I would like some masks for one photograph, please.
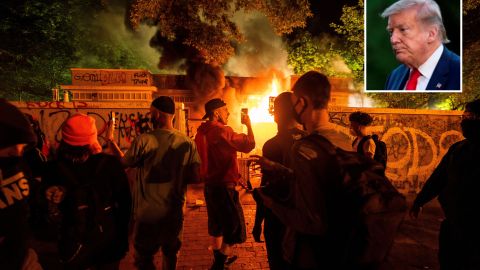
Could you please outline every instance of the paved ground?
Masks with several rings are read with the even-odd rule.
[[[412,220],[407,217],[400,228],[390,255],[384,269],[395,270],[408,270],[421,269],[425,270],[438,269],[438,265],[436,255],[438,250],[437,241],[437,235],[442,217],[442,213],[436,201],[426,206],[418,220]],[[190,187],[187,196],[187,210],[184,225],[184,240],[179,258],[178,269],[208,269],[212,261],[212,255],[208,248],[210,244],[210,239],[207,233],[207,215],[205,205],[195,204],[196,200],[203,200],[203,192],[202,187]],[[250,233],[254,222],[255,204],[250,193],[246,193],[242,188],[240,193],[245,215],[248,237],[246,243],[237,245],[234,252],[239,258],[229,269],[268,269],[265,245],[261,243],[255,243]],[[131,251],[121,263],[121,270],[127,270],[134,269],[132,253]],[[161,256],[159,252],[155,259],[159,269],[161,269]],[[253,179],[252,183],[254,187],[258,185],[258,179]],[[414,199],[412,194],[408,198],[409,204]]]
[[[207,214],[205,204],[201,205],[195,204],[196,200],[200,200],[204,203],[203,192],[203,187],[190,187],[187,196],[187,207],[184,225],[183,237],[184,241],[180,252],[179,261],[177,269],[208,269],[212,262],[213,258],[212,252],[209,250],[210,240],[207,229]],[[246,193],[243,189],[239,188],[241,199],[246,220],[247,230],[247,242],[235,247],[234,252],[239,258],[229,269],[269,269],[266,255],[266,251],[264,243],[255,243],[250,233],[253,225],[255,212],[255,203],[252,198],[250,193]],[[121,263],[121,269],[134,269],[132,251],[127,256]],[[155,259],[158,269],[161,269],[161,255],[158,253]]]

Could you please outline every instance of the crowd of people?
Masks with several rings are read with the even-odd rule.
[[[110,135],[105,153],[98,141],[95,119],[79,112],[68,118],[62,126],[62,138],[53,157],[46,162],[37,143],[43,137],[31,127],[35,124],[14,106],[4,100],[0,100],[0,269],[117,269],[129,249],[129,235],[133,232],[134,264],[139,269],[155,269],[154,254],[162,250],[162,269],[176,269],[178,252],[181,248],[186,193],[188,184],[203,183],[208,219],[208,233],[212,239],[212,269],[227,269],[237,258],[232,251],[234,245],[244,243],[247,237],[244,215],[237,186],[239,179],[237,152],[249,153],[255,146],[254,132],[248,115],[242,116],[241,122],[248,128],[246,133],[237,133],[228,125],[229,113],[227,104],[221,99],[212,99],[205,104],[205,115],[194,140],[174,129],[175,103],[170,97],[160,96],[151,103],[150,110],[153,130],[137,137],[124,154]],[[330,83],[325,75],[312,70],[300,77],[290,92],[281,93],[275,100],[273,113],[279,132],[263,145],[262,156],[252,156],[252,162],[262,170],[261,185],[252,192],[258,206],[252,233],[255,241],[261,242],[262,226],[270,269],[381,269],[381,262],[370,263],[371,257],[352,256],[355,249],[369,249],[367,245],[359,247],[352,236],[358,233],[352,224],[360,224],[346,200],[345,170],[338,157],[339,151],[356,151],[362,164],[373,164],[374,173],[384,176],[386,158],[379,140],[368,133],[366,128],[372,121],[372,117],[362,111],[350,114],[352,142],[349,136],[339,131],[329,120]],[[479,220],[474,214],[478,209],[477,197],[480,175],[477,157],[480,153],[480,99],[466,104],[461,124],[465,139],[452,145],[413,203],[409,214],[416,219],[424,204],[438,196],[446,217],[441,226],[439,261],[442,269],[480,269]],[[34,148],[33,156],[37,155],[35,174],[29,166],[31,158],[25,160],[23,156]],[[137,168],[135,180],[130,183],[125,172],[126,167]]]

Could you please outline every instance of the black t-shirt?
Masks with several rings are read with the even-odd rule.
[[[263,156],[268,159],[288,167],[290,150],[294,142],[306,135],[305,131],[295,128],[294,128],[283,131],[279,131],[276,136],[266,141],[262,149]],[[262,178],[261,185],[268,187],[263,191],[280,201],[285,201],[288,196],[290,188],[289,183],[278,174],[267,171],[262,171]]]

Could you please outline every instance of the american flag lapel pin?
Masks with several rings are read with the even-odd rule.
[[[439,89],[443,86],[442,85],[441,83],[437,83],[436,88]]]

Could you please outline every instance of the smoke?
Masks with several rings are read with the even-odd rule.
[[[231,57],[224,67],[226,74],[234,76],[256,76],[273,68],[282,72],[285,76],[293,73],[288,67],[287,63],[288,53],[280,36],[276,35],[268,20],[263,14],[256,12],[251,13],[237,12],[233,18],[234,21],[244,35],[246,40],[244,43],[236,44],[236,52],[235,56]]]
[[[341,74],[351,74],[352,72],[351,70],[347,65],[342,57],[338,55],[331,61],[331,69],[335,72]]]
[[[198,62],[188,62],[187,65],[188,65],[186,79],[185,83],[187,87],[193,91],[195,95],[197,103],[202,104],[211,99],[216,98],[221,98],[223,94],[222,89],[226,88],[225,87],[225,79],[223,71],[220,67],[206,64]]]
[[[99,47],[84,51],[77,65],[83,67],[102,67],[102,63],[105,63],[107,58],[117,59],[121,63],[139,65],[133,67],[129,66],[128,68],[145,68],[154,73],[160,71],[157,67],[158,61],[160,54],[156,49],[150,46],[150,40],[157,30],[156,28],[143,24],[139,27],[137,31],[132,31],[127,28],[125,22],[126,6],[122,1],[111,1],[107,8],[99,13],[96,19],[85,24],[92,29],[88,32],[96,36],[89,40],[98,40],[97,44]],[[105,52],[112,54],[105,56]],[[110,67],[113,68],[121,68],[119,67]]]

